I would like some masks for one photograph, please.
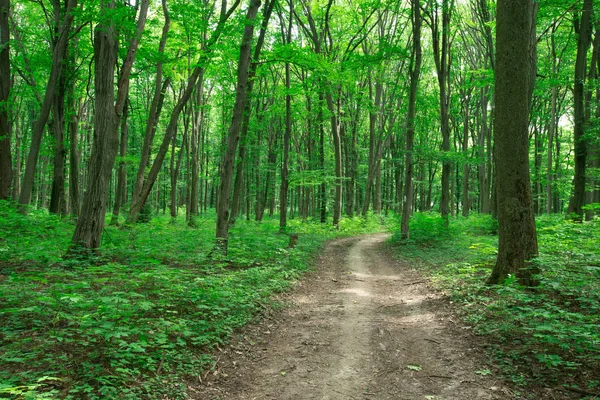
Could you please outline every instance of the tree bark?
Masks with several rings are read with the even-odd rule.
[[[240,49],[240,57],[237,72],[236,96],[232,119],[228,134],[227,144],[222,164],[222,168],[220,177],[219,194],[217,209],[216,234],[217,248],[226,255],[228,246],[228,233],[231,189],[235,156],[240,135],[240,131],[245,103],[251,57],[251,50],[254,31],[254,24],[253,24],[261,4],[260,0],[250,0],[250,4],[246,16],[247,25],[245,26]]]
[[[127,164],[125,159],[127,155],[128,139],[128,128],[129,130],[128,119],[129,109],[127,105],[123,109],[123,114],[121,118],[121,125],[120,129],[121,133],[119,149],[119,158],[120,156],[117,178],[117,186],[115,192],[115,198],[112,215],[111,225],[118,225],[121,206],[125,202],[127,175]]]
[[[12,169],[11,150],[11,133],[9,117],[9,98],[11,82],[9,36],[9,22],[10,0],[0,0],[0,199],[9,199],[11,194]]]
[[[422,23],[420,7],[420,0],[411,0],[412,16],[412,24],[413,46],[411,55],[410,76],[410,89],[407,115],[405,172],[404,189],[404,200],[402,212],[401,229],[401,239],[409,239],[410,235],[409,226],[409,220],[412,212],[414,191],[412,179],[413,177],[413,162],[412,157],[414,142],[415,124],[414,124],[416,104],[416,99],[422,59],[421,38],[421,27]]]
[[[162,59],[166,45],[168,33],[170,29],[170,19],[168,9],[166,4],[166,0],[162,0],[162,9],[165,20],[162,31],[161,38],[159,42],[158,53],[159,60],[156,65],[156,73],[154,91],[148,115],[140,159],[132,196],[132,202],[139,199],[146,175],[146,172],[149,165],[151,150],[155,135],[158,121],[162,108],[166,91],[171,81],[168,77],[163,83],[163,64]]]
[[[135,34],[131,40],[118,82],[115,102],[114,70],[117,62],[118,36],[114,26],[101,24],[95,29],[94,52],[96,64],[95,79],[95,88],[96,92],[94,122],[94,140],[90,159],[87,189],[83,199],[81,213],[76,225],[72,241],[73,245],[71,252],[77,252],[82,248],[88,250],[99,248],[106,212],[110,178],[119,146],[118,128],[119,122],[122,116],[129,85],[129,79],[136,53],[144,28],[149,4],[149,0],[143,0],[141,4]],[[102,4],[101,13],[110,13],[114,7],[114,1]]]
[[[532,202],[529,172],[528,135],[529,113],[534,76],[531,71],[535,68],[532,47],[536,45],[532,39],[531,30],[535,25],[533,0],[499,0],[497,10],[497,46],[495,79],[496,101],[496,115],[494,128],[496,136],[496,174],[499,244],[496,264],[488,281],[491,284],[501,283],[514,273],[521,285],[530,286],[537,284],[534,275],[538,271],[531,264],[531,260],[537,256],[538,252],[535,223]]]
[[[58,35],[58,39],[53,50],[52,65],[46,91],[39,116],[33,127],[30,151],[27,158],[25,171],[22,183],[22,187],[19,199],[20,209],[21,213],[26,214],[29,205],[31,201],[31,197],[34,184],[35,172],[38,160],[43,133],[52,107],[61,74],[65,52],[74,17],[72,11],[77,5],[77,0],[69,0],[65,9],[65,14]]]
[[[584,0],[581,18],[575,18],[575,29],[578,35],[575,68],[573,97],[574,105],[574,142],[575,164],[575,174],[573,180],[573,192],[569,202],[567,213],[567,217],[580,222],[583,218],[583,207],[585,203],[586,164],[587,150],[587,141],[585,137],[585,130],[587,122],[585,118],[585,88],[587,57],[587,53],[590,46],[591,28],[591,19],[593,8],[593,0]]]

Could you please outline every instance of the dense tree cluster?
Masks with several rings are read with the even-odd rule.
[[[240,217],[259,220],[279,212],[281,230],[285,232],[287,218],[314,218],[338,226],[342,215],[396,212],[402,215],[402,237],[409,238],[408,220],[414,211],[438,210],[445,219],[474,212],[501,214],[506,192],[514,155],[520,152],[528,177],[517,190],[530,200],[510,208],[531,207],[534,213],[564,213],[576,220],[593,218],[600,202],[600,142],[597,128],[600,115],[600,17],[596,0],[544,0],[524,6],[514,15],[528,14],[518,29],[528,42],[525,54],[515,54],[501,40],[501,12],[515,10],[519,2],[498,0],[498,22],[495,2],[486,0],[392,1],[307,0],[193,1],[176,0],[94,1],[60,0],[0,1],[0,198],[17,200],[24,214],[30,207],[47,208],[51,213],[76,216],[73,247],[98,248],[106,214],[112,211],[111,223],[132,223],[168,209],[174,219],[183,211],[191,227],[196,216],[213,207],[217,210],[217,245],[226,252],[228,228]],[[506,85],[521,86],[497,71],[506,67],[505,52],[527,62],[527,95],[515,110],[503,108],[506,94],[494,86],[494,79],[505,79]],[[520,139],[498,140],[524,107]]]

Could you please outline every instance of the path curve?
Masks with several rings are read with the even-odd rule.
[[[411,400],[415,399],[438,400],[496,400],[517,398],[500,381],[486,374],[481,352],[476,346],[471,332],[449,313],[447,301],[428,286],[426,280],[408,266],[392,258],[386,246],[388,235],[378,234],[337,240],[329,243],[318,261],[316,270],[299,282],[288,298],[292,306],[264,319],[261,323],[249,327],[233,338],[230,346],[219,353],[213,371],[198,377],[200,384],[190,385],[190,396],[197,399],[260,400],[265,399],[288,400],[318,399],[323,400],[378,399]]]

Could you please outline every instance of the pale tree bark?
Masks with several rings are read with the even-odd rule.
[[[30,151],[27,158],[25,171],[22,183],[22,188],[19,198],[20,212],[26,215],[31,198],[34,183],[35,171],[37,166],[43,133],[55,98],[62,69],[65,52],[67,45],[72,23],[74,18],[72,11],[77,5],[77,0],[69,0],[66,5],[64,17],[60,27],[56,44],[53,50],[51,71],[39,116],[33,127]]]
[[[574,19],[576,33],[578,34],[573,93],[574,108],[574,141],[575,163],[575,174],[573,180],[573,192],[569,202],[567,213],[567,218],[571,218],[577,221],[581,221],[583,217],[583,207],[585,203],[586,166],[587,150],[587,141],[585,138],[585,130],[586,126],[584,97],[585,97],[586,68],[587,66],[587,55],[591,40],[591,21],[593,9],[593,0],[584,0],[581,15]]]
[[[533,51],[535,40],[531,33],[535,24],[534,4],[532,0],[499,0],[497,10],[497,43],[495,81],[496,98],[495,139],[496,148],[498,229],[499,239],[497,260],[488,282],[492,284],[501,283],[511,275],[515,275],[523,286],[531,286],[537,284],[534,275],[537,271],[530,262],[538,255],[536,230],[532,202],[529,169],[529,141],[528,134],[529,114],[533,85],[535,78],[535,61]]]
[[[401,231],[401,239],[407,239],[410,237],[409,222],[413,206],[413,197],[414,191],[412,179],[413,179],[413,154],[415,126],[414,121],[415,117],[416,101],[422,59],[421,38],[421,31],[422,21],[420,7],[420,0],[411,0],[412,18],[412,30],[413,42],[410,65],[410,87],[408,108],[406,122],[406,147],[404,193],[404,201],[402,210]]]
[[[227,138],[225,153],[223,157],[220,179],[217,209],[216,233],[217,249],[226,255],[228,247],[228,234],[231,190],[233,175],[235,157],[240,135],[240,130],[243,118],[243,111],[245,107],[247,86],[248,82],[252,43],[254,32],[254,22],[261,4],[260,0],[251,0],[246,16],[247,25],[245,26],[240,49],[240,55],[237,72],[236,95],[232,118]]]
[[[77,221],[73,237],[71,252],[75,253],[84,249],[89,250],[99,248],[105,219],[108,197],[110,178],[119,146],[118,125],[124,109],[127,97],[130,77],[136,52],[144,29],[149,4],[149,0],[143,0],[141,4],[135,33],[131,41],[119,76],[115,102],[115,91],[114,72],[117,60],[118,42],[118,36],[114,26],[101,23],[96,27],[94,37],[95,73],[95,92],[94,137],[92,150],[90,158],[87,189],[83,198],[81,213]],[[111,13],[115,6],[114,1],[102,2],[101,13]]]
[[[9,23],[10,0],[0,0],[0,199],[9,199],[11,194],[12,167],[11,152],[11,134],[9,116],[9,98],[11,82],[10,73]]]

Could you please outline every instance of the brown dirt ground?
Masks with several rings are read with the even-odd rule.
[[[214,368],[198,376],[198,381],[190,384],[189,394],[193,399],[212,400],[272,399],[281,400],[304,399],[339,400],[366,399],[422,400],[519,399],[512,390],[493,374],[480,374],[487,368],[478,340],[452,313],[451,305],[415,271],[391,256],[385,245],[388,235],[379,234],[331,241],[318,259],[316,269],[304,277],[291,292],[281,297],[289,306],[277,311],[267,311],[259,323],[247,327],[235,335],[228,346],[216,352]]]

